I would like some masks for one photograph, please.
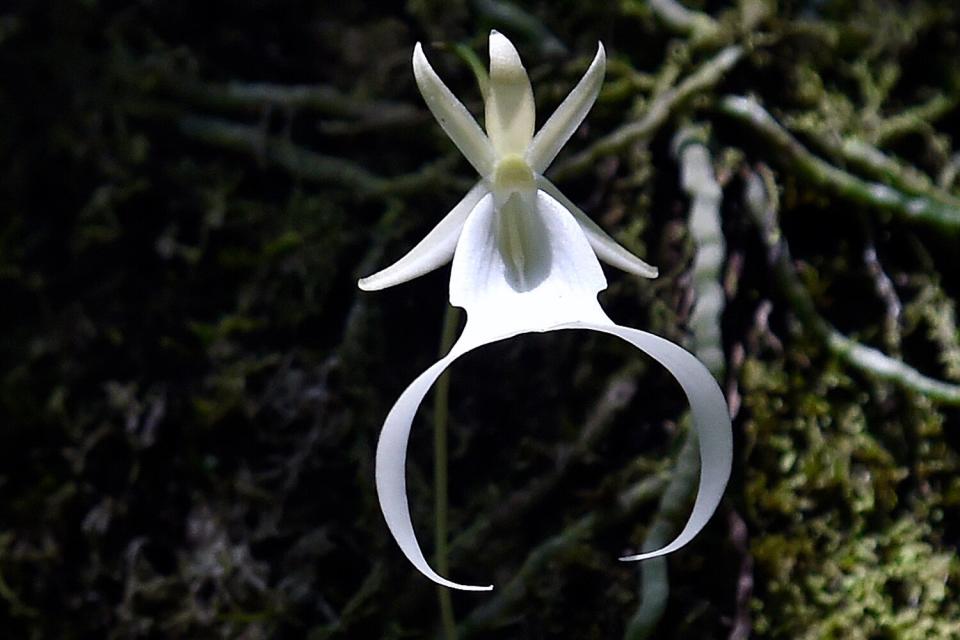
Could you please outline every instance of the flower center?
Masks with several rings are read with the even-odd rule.
[[[496,163],[493,174],[493,191],[499,204],[506,201],[512,193],[519,193],[524,196],[528,196],[536,191],[536,185],[534,172],[523,158],[517,154],[507,154]]]
[[[516,291],[526,291],[532,289],[544,279],[549,271],[549,263],[543,261],[541,245],[547,234],[536,215],[531,215],[535,212],[537,187],[534,172],[522,156],[513,153],[503,155],[496,163],[491,179],[496,211],[496,235],[498,246],[507,268],[506,279]]]

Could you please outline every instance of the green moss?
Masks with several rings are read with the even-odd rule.
[[[761,636],[776,638],[954,638],[960,629],[960,608],[950,594],[960,577],[960,562],[942,540],[942,533],[929,516],[944,500],[934,487],[942,487],[945,476],[937,473],[923,491],[915,491],[916,474],[942,455],[938,463],[952,469],[956,467],[956,452],[921,447],[913,453],[897,449],[905,428],[922,434],[924,443],[941,435],[942,416],[932,407],[900,407],[915,423],[908,425],[898,411],[885,415],[865,403],[868,396],[857,388],[859,383],[834,369],[836,365],[752,360],[746,362],[742,378],[750,415],[746,430],[753,446],[747,458],[745,498],[761,531],[750,544],[763,587],[752,603]],[[806,377],[788,375],[790,369],[804,371]]]

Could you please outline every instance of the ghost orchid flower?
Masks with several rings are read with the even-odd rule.
[[[467,325],[449,353],[417,377],[400,396],[386,418],[376,450],[376,483],[379,501],[389,529],[409,561],[428,578],[447,587],[478,592],[493,587],[457,584],[437,574],[425,559],[412,526],[405,483],[406,450],[413,419],[430,387],[454,361],[475,348],[524,333],[571,329],[596,331],[616,336],[656,359],[678,380],[689,402],[700,449],[701,471],[697,496],[690,518],[676,539],[661,549],[621,558],[630,561],[657,557],[680,549],[700,532],[720,502],[732,465],[732,431],[724,396],[710,373],[693,355],[663,338],[612,322],[600,306],[596,295],[608,285],[597,258],[630,273],[653,278],[658,271],[619,245],[542,175],[582,122],[598,95],[605,71],[605,55],[602,44],[583,78],[534,136],[535,108],[530,81],[515,48],[505,36],[493,30],[489,38],[490,72],[485,104],[486,134],[430,66],[419,43],[414,48],[413,69],[421,94],[437,121],[482,178],[418,245],[393,265],[358,282],[361,289],[369,291],[387,288],[416,278],[451,261],[450,304],[466,309]]]

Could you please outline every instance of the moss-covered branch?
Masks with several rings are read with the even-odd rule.
[[[706,61],[694,72],[677,85],[663,92],[651,103],[640,120],[624,125],[592,144],[589,148],[561,163],[551,172],[553,177],[559,180],[583,171],[602,157],[620,152],[630,145],[647,140],[655,134],[665,122],[693,97],[707,91],[721,81],[743,56],[744,50],[739,46],[731,46],[722,50]]]
[[[413,173],[393,178],[386,178],[373,174],[357,164],[339,157],[325,155],[302,147],[285,138],[268,134],[260,128],[219,119],[196,116],[184,116],[178,119],[179,130],[188,137],[209,145],[247,155],[282,169],[294,176],[307,181],[336,185],[365,198],[407,195],[433,187],[449,187],[453,189],[469,189],[469,181],[456,178],[451,173],[451,161],[444,160]]]
[[[164,79],[163,86],[170,92],[198,106],[229,112],[258,112],[271,107],[288,110],[302,110],[351,119],[375,119],[386,123],[402,124],[425,118],[426,114],[411,105],[387,100],[355,97],[347,95],[330,86],[320,85],[284,85],[268,83],[248,83],[244,82],[208,83],[171,77]]]
[[[949,93],[938,93],[925,102],[910,108],[896,115],[882,121],[878,127],[869,135],[873,142],[880,146],[889,145],[903,136],[930,128],[933,122],[943,117],[960,105],[960,91],[954,90]]]
[[[760,233],[766,247],[768,263],[773,270],[779,289],[805,327],[820,339],[831,352],[850,365],[877,379],[894,383],[904,388],[924,395],[943,404],[960,405],[960,385],[950,384],[925,375],[903,362],[890,357],[875,349],[861,344],[843,335],[826,321],[817,311],[810,295],[796,274],[787,244],[777,221],[777,207],[771,204],[776,201],[765,195],[770,192],[772,180],[768,179],[766,186],[757,174],[750,174],[745,201],[749,212]]]
[[[955,231],[960,228],[960,210],[924,196],[911,196],[884,184],[869,182],[840,169],[813,154],[776,121],[755,99],[741,96],[726,96],[718,102],[720,112],[747,126],[771,146],[778,163],[791,172],[814,186],[861,205],[886,211],[908,220],[929,224],[945,230]]]
[[[719,23],[706,13],[692,10],[673,0],[649,0],[649,7],[663,23],[667,27],[673,31],[690,37],[694,44],[718,42],[721,37],[722,29]]]
[[[601,530],[631,516],[661,493],[667,482],[668,473],[663,471],[636,482],[619,495],[616,504],[605,510],[595,510],[580,518],[557,535],[547,539],[530,552],[522,565],[507,585],[495,591],[491,599],[475,609],[460,626],[460,638],[469,638],[488,627],[527,593],[531,579],[544,571],[549,562]]]
[[[921,171],[884,152],[860,137],[848,136],[842,138],[825,134],[807,127],[804,132],[815,138],[817,146],[825,153],[868,177],[881,181],[909,195],[927,197],[955,210],[960,210],[960,199],[934,184],[933,180]]]

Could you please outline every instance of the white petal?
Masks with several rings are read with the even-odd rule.
[[[462,199],[416,246],[392,265],[368,277],[359,280],[358,285],[360,289],[367,291],[381,290],[416,278],[444,265],[451,260],[462,228],[466,218],[483,196],[489,192],[489,188],[484,181],[479,181]]]
[[[546,192],[572,213],[575,218],[580,225],[588,241],[598,257],[606,263],[629,273],[648,278],[656,278],[658,274],[658,269],[635,256],[610,236],[585,213],[564,195],[558,188],[545,178],[541,176],[537,179],[539,188]]]
[[[683,530],[671,543],[659,550],[623,557],[623,561],[637,561],[661,556],[677,550],[689,543],[704,527],[718,506],[730,475],[732,464],[732,429],[725,398],[714,378],[698,359],[680,347],[660,337],[634,329],[617,325],[580,323],[569,327],[580,328],[604,332],[619,337],[647,353],[659,362],[677,379],[690,403],[694,429],[699,443],[701,467],[698,491],[691,514]]]
[[[554,325],[579,320],[603,322],[606,318],[597,300],[597,293],[606,287],[606,280],[595,255],[581,229],[570,213],[548,194],[538,190],[529,202],[515,195],[498,211],[492,194],[483,198],[464,224],[453,260],[450,285],[450,304],[467,309],[468,321],[463,338],[471,343],[481,342],[490,336],[501,336],[528,331],[542,331]]]
[[[691,405],[694,425],[699,440],[702,465],[699,490],[690,519],[679,537],[665,548],[650,553],[622,558],[629,561],[658,556],[674,551],[688,542],[702,529],[718,505],[730,473],[732,462],[732,431],[724,397],[717,384],[703,365],[693,356],[678,346],[654,335],[617,325],[605,318],[598,321],[572,322],[532,330],[545,331],[565,329],[592,330],[616,336],[644,351],[664,365],[680,383]],[[457,589],[476,591],[493,588],[455,583],[437,574],[426,561],[413,530],[406,491],[405,470],[406,451],[413,420],[426,394],[439,377],[456,359],[479,346],[507,338],[520,332],[511,330],[504,334],[469,332],[469,317],[467,329],[448,355],[421,374],[401,395],[387,417],[379,439],[376,457],[376,481],[379,501],[389,528],[404,554],[423,574],[438,584]],[[513,309],[507,308],[502,311],[509,314]]]
[[[418,41],[415,47],[413,58],[413,68],[417,84],[428,107],[443,129],[470,163],[483,177],[492,171],[494,164],[494,152],[490,141],[466,108],[443,83],[428,62]]]
[[[535,172],[542,174],[551,163],[564,145],[576,131],[592,107],[599,93],[605,74],[605,52],[602,44],[598,42],[598,51],[593,61],[581,80],[536,134],[526,154],[526,159]]]
[[[482,591],[491,590],[493,586],[474,586],[455,583],[437,574],[429,565],[424,557],[412,525],[406,491],[405,465],[407,445],[412,422],[425,395],[446,368],[461,354],[453,352],[427,369],[402,393],[387,417],[378,442],[376,457],[376,483],[379,502],[388,527],[404,554],[417,569],[434,582],[451,588],[470,591]]]
[[[490,68],[489,89],[485,103],[485,127],[495,150],[500,157],[510,154],[523,155],[532,139],[535,123],[535,104],[529,79],[515,48],[505,36],[494,30],[489,37]]]

